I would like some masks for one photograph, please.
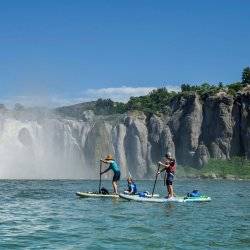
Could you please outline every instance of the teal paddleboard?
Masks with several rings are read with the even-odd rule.
[[[206,196],[196,197],[174,197],[169,199],[165,198],[152,197],[146,196],[148,197],[142,197],[135,195],[119,194],[119,197],[127,200],[141,202],[152,202],[159,203],[176,202],[207,202],[211,201],[211,198]]]

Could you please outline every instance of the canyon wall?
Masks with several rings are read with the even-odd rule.
[[[234,98],[224,93],[220,93],[202,100],[197,94],[191,94],[174,99],[169,105],[170,109],[169,114],[147,114],[137,111],[133,111],[122,114],[107,115],[103,116],[94,114],[92,110],[77,110],[77,117],[70,111],[70,107],[63,107],[51,112],[47,115],[31,115],[32,111],[0,111],[0,178],[98,178],[99,168],[99,159],[110,153],[114,155],[121,167],[123,177],[131,175],[137,178],[151,178],[155,172],[157,162],[163,157],[166,152],[171,152],[179,164],[192,166],[199,169],[211,158],[228,159],[233,156],[242,156],[250,158],[250,93],[243,93]]]

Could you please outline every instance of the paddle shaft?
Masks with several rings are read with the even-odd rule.
[[[152,197],[153,197],[156,184],[158,176],[158,173],[160,168],[160,164],[158,164],[158,167],[156,175],[154,184],[152,193]]]
[[[100,160],[100,166],[99,179],[99,195],[101,192],[101,171],[102,163]]]

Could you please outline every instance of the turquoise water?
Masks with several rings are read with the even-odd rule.
[[[179,194],[184,194],[196,188],[212,197],[212,203],[180,203],[158,204],[129,202],[116,199],[84,199],[75,197],[75,191],[91,191],[97,189],[98,181],[0,181],[1,204],[0,209],[0,249],[141,249],[250,249],[250,181],[235,181],[179,180],[175,182],[175,191]],[[138,187],[142,190],[151,189],[154,181],[138,181]],[[159,194],[164,194],[165,189],[159,180],[156,190]],[[110,182],[105,182],[104,186],[110,189]],[[126,182],[121,182],[120,188],[125,187]]]

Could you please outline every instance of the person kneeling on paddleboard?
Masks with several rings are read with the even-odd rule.
[[[113,158],[112,155],[108,154],[106,158],[103,160],[102,158],[100,161],[107,164],[110,164],[108,168],[102,172],[100,173],[103,174],[111,170],[115,173],[114,174],[112,182],[113,189],[115,194],[118,194],[118,182],[120,179],[120,168],[119,166]]]
[[[128,177],[127,180],[128,184],[128,188],[126,193],[132,195],[136,194],[137,192],[137,188],[135,183],[131,177]]]
[[[166,176],[167,174],[165,181],[166,181],[165,183],[167,186],[168,198],[172,198],[174,197],[173,184],[174,176],[176,169],[176,162],[174,158],[172,158],[170,153],[169,152],[165,155],[166,159],[165,163],[163,163],[159,161],[158,164],[164,167],[164,168],[157,172],[159,173],[156,174],[159,174],[164,171],[166,171]]]

